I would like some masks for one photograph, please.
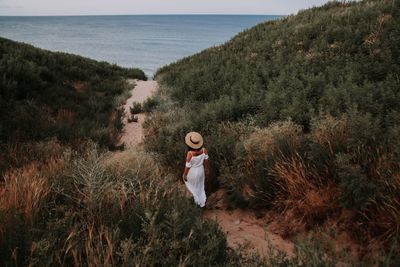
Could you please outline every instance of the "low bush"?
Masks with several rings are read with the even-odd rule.
[[[130,111],[131,115],[133,115],[138,114],[142,112],[142,104],[141,104],[137,102],[133,102],[132,106],[130,107]]]
[[[143,111],[148,113],[153,111],[156,107],[160,105],[160,101],[159,97],[155,96],[156,97],[151,97],[145,100],[142,105],[143,107]]]

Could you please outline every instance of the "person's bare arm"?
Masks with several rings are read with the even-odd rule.
[[[190,161],[192,157],[192,155],[189,151],[187,154],[185,166],[184,171],[182,177],[185,182],[187,181],[187,176],[190,169],[190,168],[186,166],[186,163],[190,162]]]
[[[182,177],[185,182],[187,181],[187,176],[190,169],[191,168],[189,168],[185,166],[185,167]]]

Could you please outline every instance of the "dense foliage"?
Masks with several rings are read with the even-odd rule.
[[[0,192],[0,263],[4,266],[269,266],[310,266],[334,266],[337,261],[335,250],[329,241],[321,242],[312,237],[300,238],[295,245],[295,255],[289,259],[284,252],[277,252],[271,245],[268,252],[268,258],[262,258],[258,255],[248,255],[244,247],[235,251],[227,248],[226,240],[216,223],[202,218],[201,210],[180,192],[173,180],[161,170],[151,154],[133,150],[125,151],[117,154],[103,153],[93,144],[89,144],[81,153],[72,152],[68,150],[44,164],[33,163],[7,173]],[[350,265],[352,261],[345,257],[340,257],[340,262]],[[56,147],[57,143],[47,143],[51,147]],[[391,262],[390,257],[386,257],[382,260]]]
[[[94,145],[90,145],[82,154],[72,153],[65,153],[46,164],[31,164],[6,174],[0,200],[0,262],[2,266],[183,266],[208,266],[223,265],[227,260],[226,239],[215,223],[202,220],[200,210],[178,192],[175,186],[170,186],[168,177],[162,174],[149,154],[133,151],[124,152],[116,155],[100,154]]]
[[[116,110],[118,106],[125,100],[128,89],[126,78],[146,79],[143,71],[136,69],[126,69],[104,62],[100,62],[74,55],[46,51],[24,44],[1,38],[0,40],[0,172],[10,166],[17,166],[19,160],[11,158],[13,154],[18,154],[20,159],[24,157],[29,157],[29,143],[56,137],[61,143],[78,144],[84,139],[90,139],[99,143],[104,146],[112,146],[121,127],[120,120],[121,111]]]
[[[353,109],[370,114],[380,122],[382,127],[390,127],[395,123],[399,123],[398,89],[400,68],[399,63],[400,54],[399,47],[400,39],[399,26],[399,1],[365,1],[357,4],[333,2],[321,8],[314,8],[286,18],[261,24],[240,34],[224,45],[210,49],[159,70],[157,74],[158,79],[170,87],[169,92],[172,98],[182,104],[196,104],[193,114],[201,110],[203,116],[194,116],[198,123],[238,120],[248,115],[256,115],[258,125],[265,126],[274,121],[290,118],[308,130],[312,118],[321,114],[329,113],[336,116]]]
[[[184,149],[183,138],[186,132],[196,130],[203,134],[212,159],[214,178],[208,184],[209,190],[223,188],[231,205],[271,209],[279,213],[288,225],[287,234],[292,235],[301,229],[309,229],[334,223],[339,231],[345,231],[362,244],[393,244],[400,235],[400,104],[400,1],[367,0],[359,2],[331,2],[324,6],[303,11],[279,20],[267,22],[241,33],[222,46],[214,47],[160,69],[156,76],[163,88],[161,95],[165,94],[172,102],[165,100],[147,121],[146,146],[148,150],[162,152],[165,163],[170,166],[180,166]]]
[[[126,78],[146,79],[142,71],[135,69],[124,69],[117,66],[72,55],[50,52],[0,38],[0,71],[1,75],[0,114],[0,266],[7,266],[208,266],[223,265],[229,260],[225,237],[215,223],[201,220],[201,211],[170,184],[171,180],[166,174],[162,174],[157,164],[149,154],[137,151],[125,151],[114,155],[103,151],[113,146],[122,127],[120,105],[126,100],[129,88]]]
[[[305,232],[305,237],[296,240],[293,258],[272,250],[266,259],[227,249],[225,238],[215,223],[202,219],[200,210],[179,192],[172,177],[154,161],[153,154],[132,150],[114,154],[103,153],[101,147],[111,147],[121,127],[119,105],[126,97],[125,77],[145,79],[144,73],[66,54],[49,52],[0,38],[0,174],[0,265],[13,266],[331,266],[352,264],[349,255],[340,256],[336,245],[329,242],[345,231],[365,256],[360,265],[398,266],[399,262],[400,210],[400,138],[399,75],[400,1],[372,0],[360,2],[335,2],[275,21],[262,24],[240,34],[224,45],[210,49],[161,69],[157,75],[162,87],[158,95],[137,108],[149,113],[146,125],[146,149],[158,152],[169,170],[181,171],[184,148],[183,138],[189,130],[198,130],[204,135],[209,152],[214,179],[208,179],[208,190],[223,189],[230,206],[270,210],[279,221],[283,237],[292,237]],[[379,248],[383,248],[386,256],[378,259]]]

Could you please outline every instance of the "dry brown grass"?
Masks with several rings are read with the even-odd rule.
[[[58,157],[68,150],[66,147],[61,144],[55,139],[51,139],[51,140],[35,142],[21,143],[16,142],[14,143],[4,144],[2,147],[4,153],[0,155],[0,172],[4,171],[11,170],[11,168],[20,168],[33,162],[51,162],[52,158],[56,158]]]
[[[318,176],[311,172],[309,166],[307,166],[303,159],[298,154],[294,157],[285,159],[277,162],[270,173],[279,178],[278,186],[279,185],[283,194],[290,199],[298,199],[304,196],[306,191],[315,191],[317,187],[312,183],[310,178],[314,178]]]
[[[278,122],[273,124],[267,128],[257,130],[248,137],[244,142],[244,147],[246,151],[247,155],[255,157],[261,157],[265,156],[269,153],[279,153],[277,144],[276,142],[277,138],[283,139],[290,144],[291,147],[297,147],[299,144],[301,139],[302,131],[301,127],[297,125],[291,121],[286,121],[282,122]]]
[[[136,176],[147,177],[161,176],[161,172],[153,157],[147,153],[140,151],[136,149],[135,150],[131,150],[127,150],[123,152],[110,154],[110,156],[104,158],[104,163],[106,167],[112,169],[112,171],[118,174],[118,175],[122,175],[127,172],[135,171]]]
[[[278,161],[273,167],[271,172],[277,179],[277,184],[280,189],[277,197],[274,202],[275,206],[281,210],[282,215],[289,214],[288,219],[295,219],[309,227],[321,224],[337,206],[336,201],[338,194],[338,190],[334,184],[330,183],[326,185],[323,184],[318,174],[311,166],[307,165],[301,156],[297,155],[296,156]]]
[[[366,224],[368,230],[367,234],[371,240],[377,239],[375,240],[380,243],[385,243],[390,242],[394,238],[400,236],[400,200],[393,198],[387,198],[380,203],[372,203],[375,205],[367,211],[363,213],[365,220],[363,220],[363,224]]]
[[[146,203],[151,203],[152,199],[164,185],[163,183],[168,181],[155,181],[154,177],[160,177],[163,175],[159,167],[152,156],[142,151],[135,150],[131,149],[123,152],[111,154],[109,157],[105,157],[103,162],[106,168],[118,177],[135,177],[136,179],[128,182],[122,181],[113,185],[107,192],[104,198],[105,201],[111,203],[117,200],[120,210],[122,216],[124,214],[126,209],[131,205],[133,201],[138,201],[143,205]]]
[[[42,202],[50,192],[50,189],[48,183],[47,178],[42,175],[38,164],[30,164],[24,168],[6,173],[4,176],[4,183],[0,188],[0,209],[3,211],[11,210],[13,209],[22,214],[26,222],[30,223],[38,212],[41,207]]]
[[[243,170],[250,179],[254,180],[257,174],[254,173],[256,162],[256,160],[264,159],[268,156],[279,155],[281,154],[277,139],[281,139],[288,143],[291,148],[295,148],[298,147],[301,141],[302,131],[301,127],[290,121],[286,121],[273,124],[267,128],[255,130],[248,138],[243,141],[243,145],[245,150],[244,166]],[[244,186],[243,188],[247,195],[252,195],[248,187]]]
[[[105,225],[100,225],[100,227],[96,227],[94,222],[88,222],[83,229],[73,228],[69,234],[65,242],[65,257],[71,257],[74,266],[87,266],[91,267],[104,266],[115,266],[113,254],[115,254],[114,241],[116,232],[109,229]],[[81,240],[84,240],[84,248],[80,247],[81,243]]]
[[[400,236],[400,174],[396,174],[391,181],[386,180],[384,184],[387,190],[383,192],[373,200],[367,209],[361,212],[360,225],[366,230],[365,237],[371,240],[371,244],[375,244],[376,246],[390,243],[395,238]]]
[[[55,119],[56,119],[57,122],[71,122],[73,121],[75,117],[75,113],[73,111],[64,109],[62,109],[58,111]]]
[[[333,154],[333,145],[338,144],[345,143],[348,138],[348,132],[347,127],[348,129],[347,121],[344,119],[339,119],[329,115],[321,120],[319,120],[317,125],[314,125],[313,132],[312,130],[311,138],[321,145],[329,147],[329,151]]]
[[[51,189],[49,185],[48,177],[57,174],[64,166],[65,163],[62,159],[54,158],[49,160],[45,163],[37,163],[35,162],[27,165],[22,168],[11,171],[4,174],[4,182],[0,186],[0,211],[7,211],[14,210],[22,214],[25,220],[28,224],[32,223],[34,218],[42,207],[41,205],[49,194]]]

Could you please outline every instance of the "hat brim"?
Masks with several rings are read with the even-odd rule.
[[[190,147],[190,148],[197,149],[201,148],[203,145],[203,139],[201,135],[197,133],[200,137],[200,139],[199,143],[193,143],[190,139],[190,137],[194,134],[196,133],[191,132],[186,135],[185,140],[186,145]]]

